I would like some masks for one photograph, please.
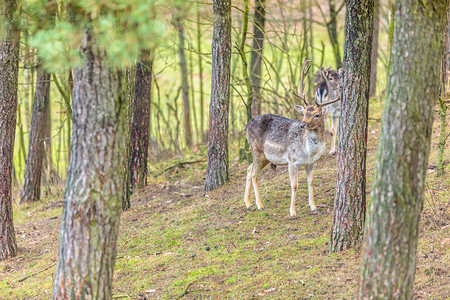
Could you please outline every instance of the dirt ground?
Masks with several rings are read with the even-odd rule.
[[[354,295],[359,274],[360,248],[334,254],[329,254],[329,236],[332,223],[336,168],[334,156],[324,155],[316,164],[314,180],[314,195],[320,211],[312,214],[308,208],[306,179],[303,171],[300,175],[296,219],[289,218],[290,190],[286,167],[279,167],[276,172],[267,167],[260,174],[260,191],[267,211],[247,211],[243,203],[246,163],[237,163],[237,150],[231,152],[230,183],[208,194],[203,191],[206,163],[202,162],[179,168],[173,168],[170,173],[150,178],[149,186],[133,195],[131,209],[122,214],[120,233],[118,241],[114,285],[114,298],[133,299],[173,298],[196,299],[248,298],[283,299],[349,299]],[[15,226],[19,253],[17,257],[0,263],[0,299],[45,299],[51,297],[52,283],[57,258],[62,205],[61,193],[38,203],[14,207]],[[449,215],[450,185],[449,170],[443,178],[436,180],[434,168],[438,126],[434,131],[427,182],[426,196],[420,229],[414,299],[448,299],[450,292],[450,219]],[[371,115],[369,133],[367,186],[370,191],[380,124],[377,113]],[[450,155],[447,148],[446,153],[447,165]]]

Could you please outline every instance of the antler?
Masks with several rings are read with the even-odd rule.
[[[317,102],[317,98],[316,96],[315,102],[316,106],[321,107],[331,104],[340,100],[340,98],[341,100],[340,95],[335,99],[324,103],[318,104]]]
[[[311,63],[312,61],[305,58],[305,61],[302,70],[301,84],[300,91],[300,95],[298,95],[295,91],[294,89],[293,93],[294,95],[302,100],[303,100],[307,107],[309,105],[305,98],[306,92],[304,92],[305,83],[304,82],[305,77],[309,71],[312,65]]]

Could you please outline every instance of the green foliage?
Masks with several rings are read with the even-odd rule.
[[[52,22],[46,22],[39,16],[39,12],[44,10],[49,6],[48,1],[36,0],[25,4],[24,10],[28,12],[29,20],[27,25],[32,33],[31,45],[37,48],[44,61],[44,66],[50,71],[63,70],[75,67],[82,62],[79,51],[82,44],[83,32],[88,29],[92,30],[98,50],[106,52],[106,61],[112,66],[129,66],[134,62],[141,48],[151,49],[164,42],[163,38],[168,26],[165,8],[166,0],[150,0],[98,1],[92,0],[74,1],[62,0],[59,4],[58,20],[55,26]],[[176,5],[182,8],[181,2]],[[46,20],[52,17],[47,15]]]

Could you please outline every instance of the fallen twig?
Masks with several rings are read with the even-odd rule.
[[[195,282],[190,282],[187,286],[184,291],[181,295],[176,298],[179,299],[183,297],[187,294],[188,294],[188,291],[189,287]]]
[[[206,160],[206,158],[201,158],[203,159],[200,159],[192,161],[184,161],[178,162],[172,165],[167,167],[162,171],[155,175],[156,176],[158,176],[162,174],[167,172],[168,171],[177,167],[201,162],[205,162]]]
[[[113,295],[112,297],[113,299],[124,298],[132,298],[127,294],[123,294],[121,295]]]
[[[56,265],[56,263],[54,263],[41,270],[26,276],[19,279],[17,282],[22,282],[29,278],[30,277],[34,276],[47,270]]]

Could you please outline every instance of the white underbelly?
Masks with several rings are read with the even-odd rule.
[[[264,153],[268,161],[269,160],[272,164],[279,165],[283,165],[288,163],[288,157],[287,153],[286,148],[285,146],[268,140],[264,144]]]

